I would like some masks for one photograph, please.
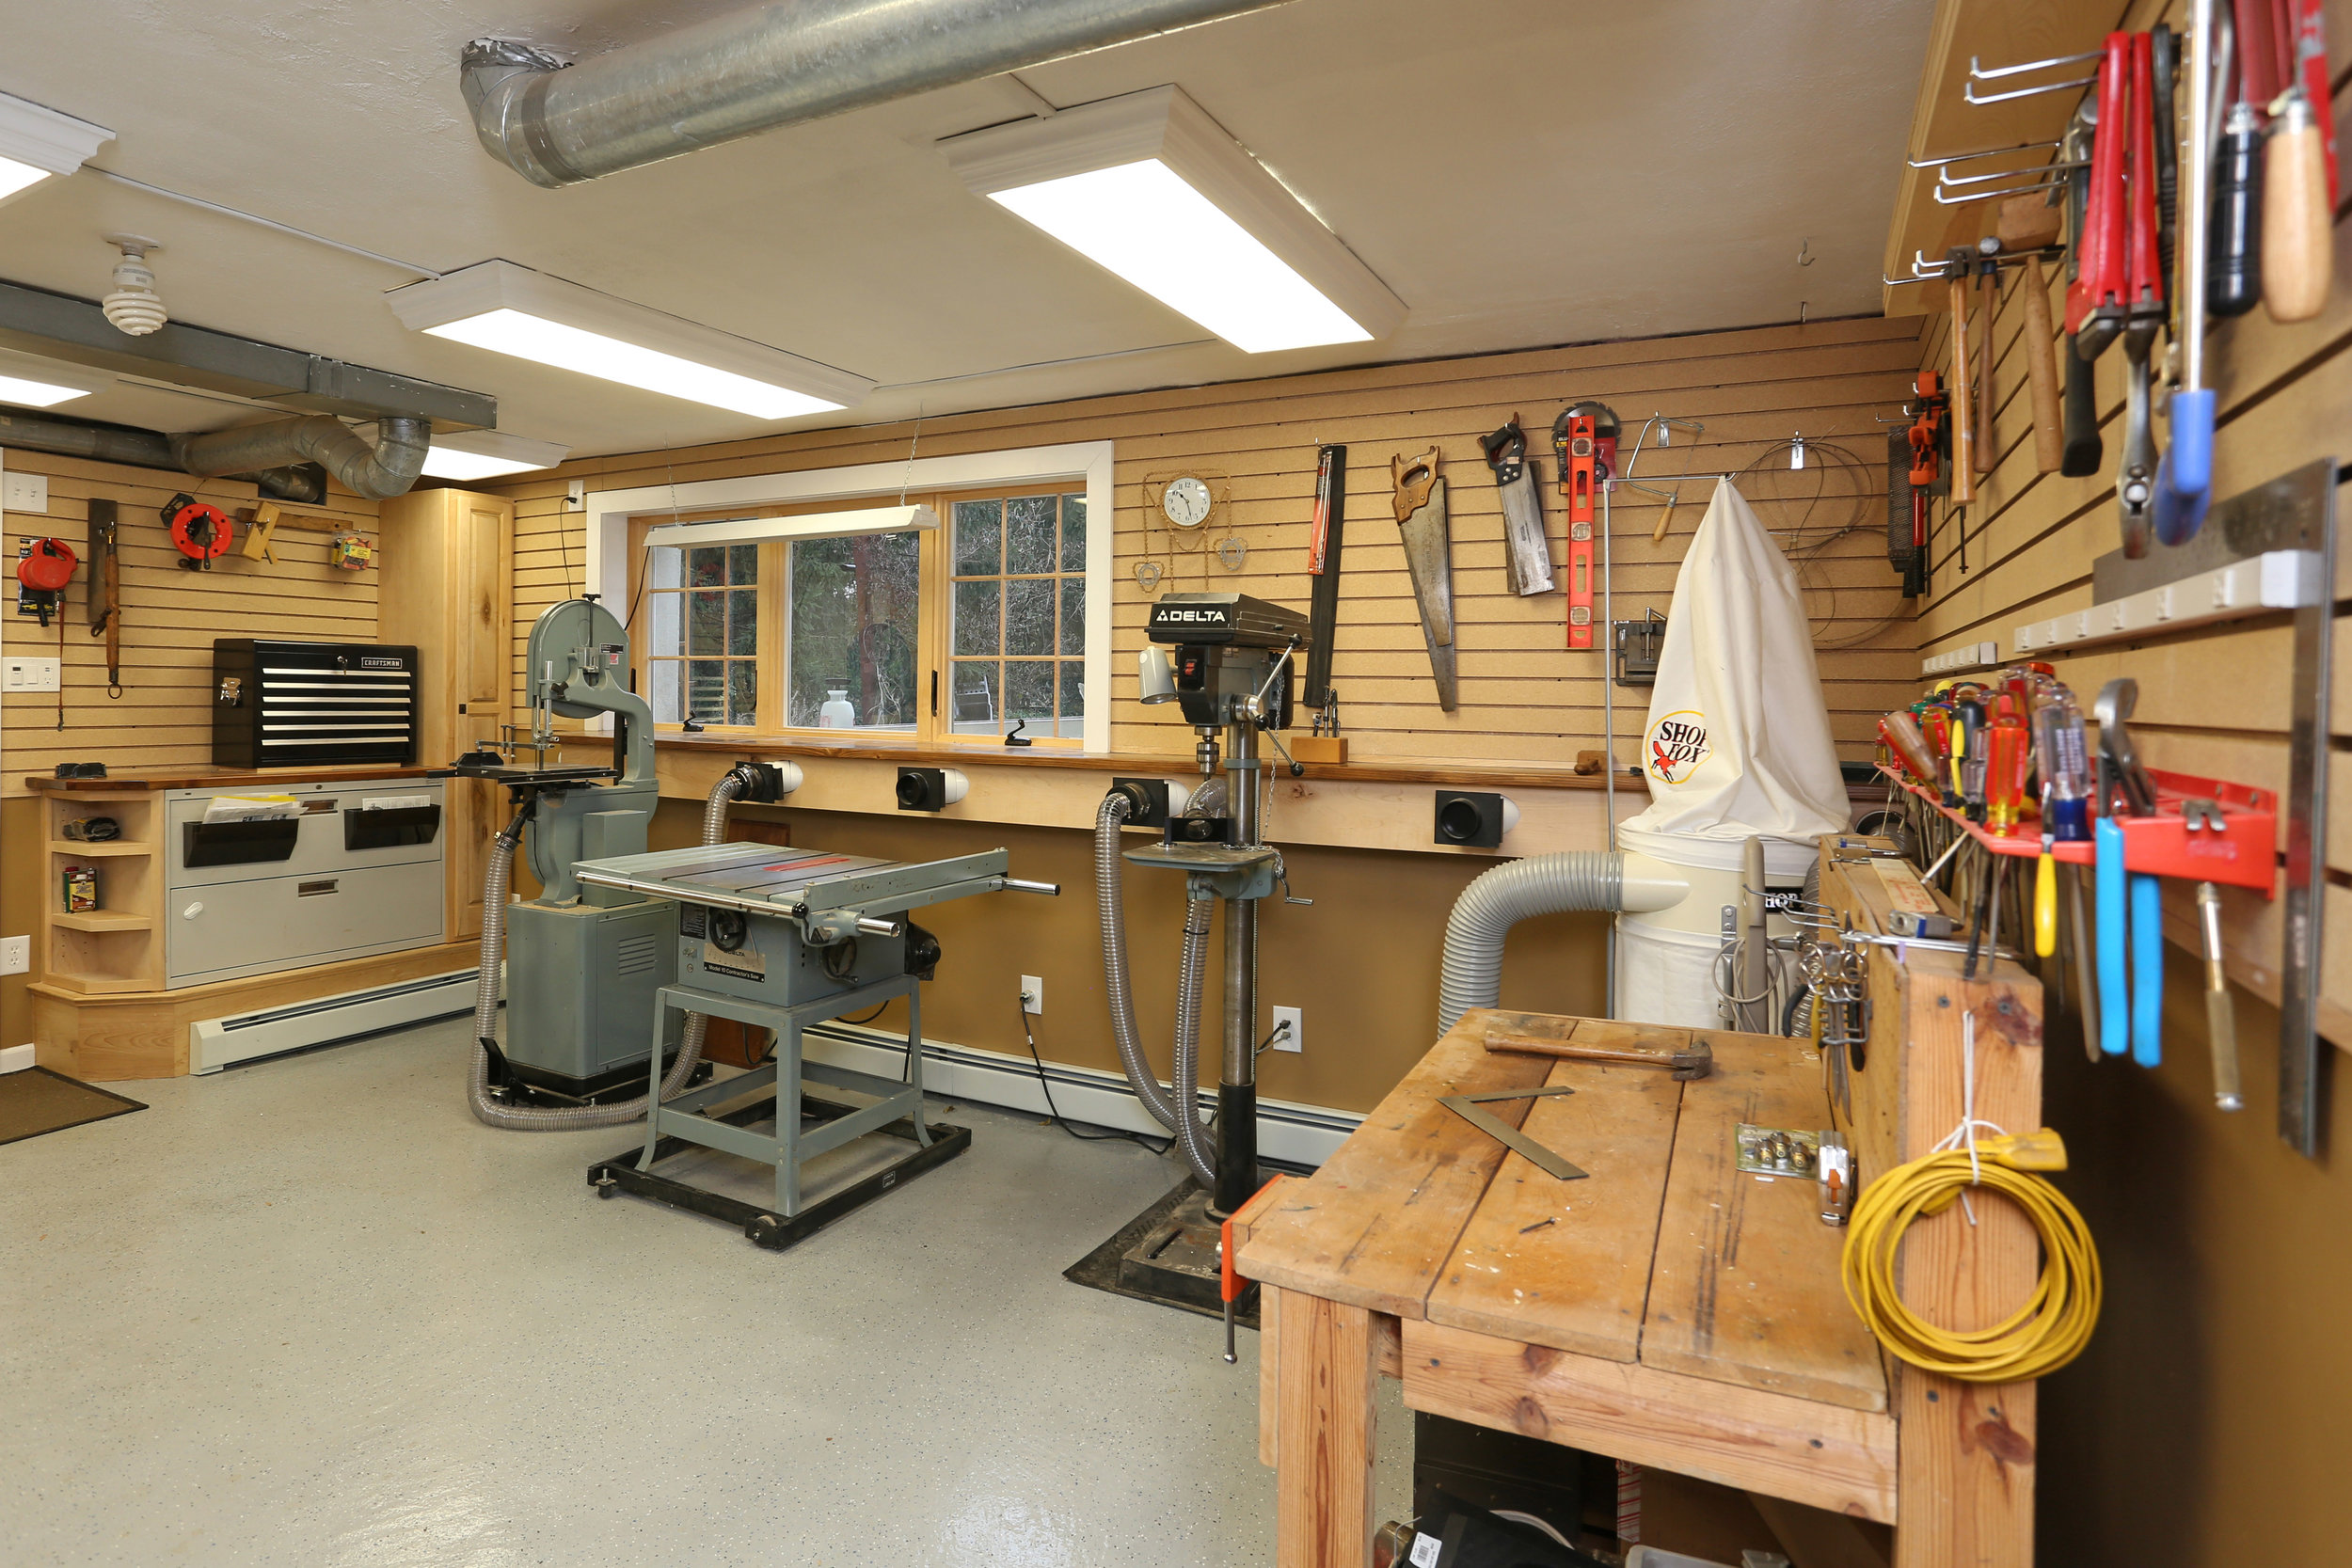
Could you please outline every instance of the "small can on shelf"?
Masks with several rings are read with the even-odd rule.
[[[67,864],[62,871],[64,908],[66,912],[78,914],[96,911],[99,908],[99,871],[95,865]]]

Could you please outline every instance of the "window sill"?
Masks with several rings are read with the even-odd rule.
[[[1045,748],[1009,748],[984,742],[925,747],[886,740],[814,742],[800,736],[761,736],[739,732],[726,735],[664,733],[657,736],[657,748],[746,756],[812,757],[885,762],[925,766],[1016,766],[1186,778],[1197,772],[1192,755],[1107,754]],[[1465,763],[1442,759],[1394,758],[1344,764],[1308,764],[1303,778],[1334,782],[1419,784],[1451,787],[1601,790],[1605,783],[1598,774],[1578,775],[1571,768]],[[1269,751],[1267,760],[1277,784],[1290,780],[1282,759]],[[1620,781],[1621,788],[1640,789],[1640,782],[1629,776]]]

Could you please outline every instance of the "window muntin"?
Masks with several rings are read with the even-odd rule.
[[[1061,493],[956,501],[952,506],[946,548],[951,571],[948,619],[950,733],[959,736],[1003,735],[1025,720],[1025,735],[1081,739],[1084,732],[1086,503],[1084,494]]]
[[[708,726],[753,728],[758,722],[759,589],[760,549],[755,544],[655,547],[647,552],[644,623],[649,699],[657,723],[680,723],[690,717]]]

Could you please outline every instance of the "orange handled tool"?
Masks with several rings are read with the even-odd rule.
[[[1236,1363],[1235,1324],[1236,1304],[1249,1282],[1237,1270],[1232,1231],[1233,1216],[1230,1215],[1221,1223],[1219,1253],[1220,1288],[1225,1333],[1224,1360],[1229,1364]],[[1289,1178],[1278,1173],[1267,1181],[1242,1210],[1251,1209],[1273,1188]]]

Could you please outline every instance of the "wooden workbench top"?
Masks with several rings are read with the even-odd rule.
[[[26,786],[35,793],[87,793],[146,791],[354,781],[423,779],[437,770],[424,766],[366,765],[323,766],[262,769],[195,766],[146,768],[111,768],[107,777],[93,779],[58,779],[46,774],[27,775]]]
[[[1687,1042],[1691,1032],[1587,1020],[1477,1010],[1465,1015],[1311,1178],[1286,1183],[1236,1227],[1240,1269],[1250,1278],[1384,1314],[1868,1412],[1886,1409],[1886,1385],[1876,1345],[1844,1299],[1837,1271],[1843,1232],[1820,1223],[1814,1181],[1738,1172],[1734,1132],[1739,1123],[1819,1130],[1832,1124],[1819,1057],[1804,1040],[1708,1031],[1715,1067],[1708,1078],[1678,1084],[1661,1069],[1488,1053],[1487,1031],[1661,1051]],[[1483,1107],[1588,1172],[1586,1179],[1562,1182],[1438,1103],[1443,1096],[1566,1086],[1575,1094]]]

